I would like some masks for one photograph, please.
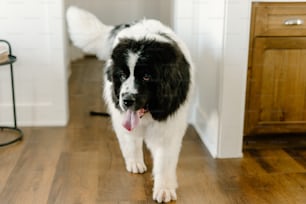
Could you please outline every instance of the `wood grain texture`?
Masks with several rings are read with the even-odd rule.
[[[306,57],[306,29],[305,24],[288,26],[283,25],[283,21],[287,19],[298,18],[306,21],[306,3],[253,3],[252,13],[248,69],[245,116],[244,135],[254,135],[270,133],[306,133]]]
[[[93,117],[88,114],[90,110],[105,111],[105,107],[101,98],[102,63],[93,58],[89,58],[72,63],[72,75],[70,81],[70,108],[71,118],[67,127],[54,127],[22,128],[25,132],[25,139],[20,143],[0,149],[0,203],[9,204],[71,204],[75,203],[84,204],[154,204],[152,197],[152,160],[149,152],[145,149],[145,161],[149,171],[137,176],[126,171],[117,140],[112,130],[109,118]],[[190,125],[184,139],[177,171],[179,184],[177,201],[170,203],[185,204],[199,204],[203,203],[214,204],[252,204],[277,203],[282,204],[295,203],[299,204],[306,203],[306,147],[306,136],[273,138],[269,140],[260,138],[252,137],[245,140],[244,149],[244,159],[213,159],[199,138],[195,130]]]
[[[245,127],[245,134],[274,133],[306,132],[306,120],[305,116],[306,110],[305,102],[306,94],[306,62],[305,58],[306,54],[306,37],[274,38],[263,38],[255,38],[253,54],[253,60],[251,72],[248,84],[249,86],[249,92],[247,100]]]
[[[255,36],[306,36],[306,3],[304,2],[277,3],[262,3],[255,2],[257,3],[253,3],[254,23],[255,28],[254,33]],[[284,22],[289,19],[299,19],[305,22],[300,25],[285,25]]]

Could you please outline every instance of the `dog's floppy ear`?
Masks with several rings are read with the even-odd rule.
[[[168,46],[164,46],[163,50],[160,50],[161,55],[167,55],[160,58],[165,59],[174,59],[162,64],[157,68],[159,77],[156,83],[156,95],[154,100],[150,105],[150,111],[154,119],[161,121],[167,119],[171,115],[186,101],[188,92],[190,85],[190,66],[181,52],[176,46],[170,45],[168,43]]]
[[[68,26],[68,31],[71,39],[74,45],[79,48],[88,53],[97,55],[99,59],[103,59],[104,60],[109,58],[110,52],[110,47],[111,47],[108,43],[107,38],[113,26],[108,26],[103,24],[97,17],[90,13],[75,6],[68,7],[68,9],[66,14]]]

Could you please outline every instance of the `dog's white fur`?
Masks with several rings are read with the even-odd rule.
[[[73,6],[71,6],[67,11],[66,15],[68,24],[69,34],[72,41],[75,46],[80,48],[87,53],[97,55],[98,58],[102,60],[106,60],[110,57],[111,49],[110,45],[108,41],[107,37],[113,26],[104,25],[92,14],[86,11]]]
[[[123,128],[122,123],[124,115],[117,110],[112,100],[111,83],[105,76],[104,93],[104,97],[111,115],[113,127],[119,140],[120,146],[126,165],[127,171],[134,173],[143,173],[147,170],[143,156],[143,143],[144,141],[152,154],[153,158],[153,174],[154,178],[153,199],[159,202],[167,202],[177,199],[176,192],[177,185],[176,172],[176,168],[181,147],[182,139],[185,133],[187,126],[188,103],[192,92],[189,90],[187,101],[171,116],[165,121],[160,122],[153,119],[150,114],[145,114],[141,119],[137,128],[130,132]],[[93,15],[85,11],[75,7],[70,7],[67,12],[67,17],[70,36],[74,44],[84,50],[93,53],[97,55],[99,59],[107,60],[107,63],[113,63],[109,58],[112,50],[119,41],[120,38],[127,38],[140,39],[145,36],[148,39],[154,39],[160,41],[170,41],[168,39],[156,34],[161,31],[175,41],[178,45],[191,67],[191,82],[193,82],[193,71],[194,67],[188,50],[184,43],[176,36],[172,30],[155,20],[144,20],[131,27],[121,31],[113,42],[109,42],[108,35],[113,26],[107,26],[103,24]],[[131,64],[136,62],[130,62]]]

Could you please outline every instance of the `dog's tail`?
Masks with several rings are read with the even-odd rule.
[[[102,23],[97,17],[90,13],[75,6],[72,6],[68,8],[66,15],[68,26],[68,30],[70,37],[72,41],[75,46],[80,48],[87,53],[91,54],[95,54],[99,59],[104,60],[108,59],[110,55],[111,49],[111,45],[108,39],[114,26],[109,26]]]

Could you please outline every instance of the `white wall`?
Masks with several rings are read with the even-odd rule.
[[[86,0],[88,1],[80,0],[66,0],[68,5],[78,6],[91,12],[97,16],[100,20],[106,24],[113,25],[130,22],[144,18],[153,18],[158,19],[167,24],[171,23],[172,14],[166,11],[172,10],[170,8],[170,4],[172,0]]]
[[[247,1],[243,0],[226,0],[225,15],[223,53],[223,64],[220,73],[220,100],[219,104],[220,114],[220,122],[218,142],[218,148],[217,155],[222,158],[233,157],[242,157],[243,126],[244,122],[245,99],[246,83],[247,69],[248,51],[250,24],[251,4],[251,0]]]
[[[174,0],[174,27],[176,31],[187,43],[194,59],[197,71],[196,76],[196,85],[194,107],[194,114],[192,122],[212,155],[212,156],[222,158],[242,156],[242,140],[244,109],[247,62],[249,26],[250,16],[250,1],[240,0],[192,0],[188,1],[180,0]]]
[[[174,24],[176,32],[181,36],[188,45],[191,51],[196,68],[196,83],[194,107],[194,114],[192,122],[204,142],[214,157],[217,156],[217,152],[219,128],[219,84],[220,80],[219,75],[222,60],[223,48],[224,16],[225,1],[223,0],[212,1],[202,0],[190,0],[192,1],[177,0],[175,4],[175,19]]]
[[[14,66],[18,124],[22,126],[51,125],[66,125],[68,118],[68,104],[67,79],[66,72],[68,64],[65,51],[66,45],[66,40],[64,32],[63,2],[59,0],[40,1],[34,0],[22,0],[16,1],[2,0],[0,3],[0,37],[11,42],[13,53],[18,59]],[[9,67],[0,67],[0,125],[10,125],[12,120],[11,101],[11,95]]]

